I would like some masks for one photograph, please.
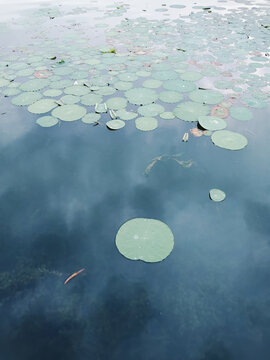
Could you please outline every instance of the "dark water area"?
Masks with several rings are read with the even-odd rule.
[[[230,119],[230,128],[244,134],[248,139],[248,147],[239,151],[231,151],[215,146],[207,135],[197,138],[190,135],[188,143],[182,142],[182,135],[190,129],[190,123],[178,119],[170,120],[159,119],[159,127],[153,131],[146,132],[136,129],[134,121],[127,121],[125,127],[118,131],[109,131],[105,124],[108,119],[103,115],[99,125],[93,126],[79,121],[61,122],[52,128],[41,128],[35,122],[37,116],[11,104],[9,98],[1,97],[0,151],[0,359],[7,360],[61,359],[70,360],[123,360],[151,359],[164,360],[268,360],[270,356],[270,221],[269,106],[263,109],[252,109],[254,120],[244,122]],[[115,236],[120,226],[127,220],[138,217],[158,219],[169,225],[174,235],[175,241],[173,252],[164,261],[153,264],[128,260],[119,253],[115,245]],[[184,168],[171,159],[158,161],[147,176],[144,171],[156,156],[183,153],[179,159],[194,162],[190,168]],[[210,188],[220,188],[227,194],[224,202],[216,203],[208,198]],[[64,286],[64,281],[71,274],[81,268],[86,270]]]

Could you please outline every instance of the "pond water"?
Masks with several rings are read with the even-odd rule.
[[[1,359],[10,360],[54,359],[77,360],[95,359],[221,360],[268,360],[270,356],[270,255],[269,78],[269,36],[270,26],[269,3],[262,1],[156,2],[134,1],[115,3],[111,1],[73,2],[1,2],[0,115],[0,331]],[[174,246],[168,257],[159,262],[132,261],[121,255],[115,243],[116,234],[123,224],[133,218],[157,219],[167,224],[174,236]],[[222,202],[210,200],[210,189],[221,189],[227,196]],[[65,284],[65,279],[81,269],[85,270]],[[113,119],[112,127],[122,127],[112,132],[105,124]],[[186,132],[189,136],[187,142],[181,140]],[[222,127],[211,130],[214,124]]]

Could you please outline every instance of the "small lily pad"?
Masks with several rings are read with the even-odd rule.
[[[137,117],[139,115],[135,112],[129,112],[123,109],[116,111],[116,116],[120,118],[121,120],[125,120],[126,121],[131,120]]]
[[[158,95],[154,90],[145,88],[141,87],[143,88],[138,87],[140,88],[134,88],[129,90],[125,92],[125,95],[130,103],[137,105],[144,105],[149,104],[157,100],[158,99]]]
[[[159,115],[160,117],[161,118],[166,120],[170,120],[175,118],[175,115],[171,112],[164,112]]]
[[[162,105],[158,104],[147,104],[149,105],[145,105],[138,108],[138,113],[141,115],[149,117],[149,116],[152,117],[156,116],[161,113],[164,112],[164,108]]]
[[[30,105],[39,100],[43,97],[42,96],[40,93],[36,92],[25,92],[13,98],[11,101],[14,105],[21,106],[23,106]]]
[[[226,193],[219,189],[211,189],[209,193],[210,199],[216,202],[220,202],[224,200],[226,197]]]
[[[173,112],[176,117],[181,119],[182,120],[191,122],[193,121],[197,121],[199,117],[200,116],[204,116],[208,114],[210,110],[208,106],[194,102],[188,101],[180,103],[176,108],[175,108]]]
[[[165,259],[171,252],[174,246],[174,236],[168,225],[158,220],[142,218],[135,218],[128,221],[121,226],[118,231],[115,239],[116,245],[120,253],[127,258],[133,260],[141,260],[147,262],[159,262]]]
[[[56,118],[52,116],[45,116],[38,118],[36,121],[36,123],[42,127],[51,127],[57,124],[59,120]]]
[[[82,119],[82,123],[83,122],[87,124],[95,123],[99,121],[101,117],[101,115],[96,113],[90,113],[86,114]]]
[[[107,100],[107,105],[109,109],[116,110],[123,109],[125,108],[127,104],[127,100],[125,98],[119,97],[113,97]]]
[[[183,98],[182,94],[178,93],[180,92],[172,91],[164,91],[159,94],[159,98],[162,102],[169,103],[175,103],[180,102]]]
[[[221,102],[224,98],[223,94],[213,90],[195,90],[189,94],[189,98],[194,101],[199,103],[210,104],[217,104]]]
[[[125,122],[121,120],[115,119],[117,120],[113,120],[106,122],[106,126],[111,130],[117,130],[124,127],[125,126]]]
[[[152,117],[140,117],[135,120],[136,128],[143,131],[150,131],[155,129],[158,127],[158,123],[157,119],[156,119]]]

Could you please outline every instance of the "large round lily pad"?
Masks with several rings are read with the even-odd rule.
[[[158,99],[158,95],[154,90],[146,88],[142,88],[138,87],[140,88],[134,88],[129,90],[125,92],[125,95],[130,103],[137,105],[144,105],[149,104],[157,100]]]
[[[244,148],[248,143],[248,141],[245,136],[242,135],[236,132],[234,132],[227,130],[218,130],[220,131],[216,131],[212,134],[211,138],[214,144],[220,147],[231,150],[239,150]]]
[[[213,90],[195,90],[189,94],[189,98],[194,101],[199,103],[210,104],[217,104],[221,102],[224,98],[223,94]]]
[[[44,88],[44,87],[48,86],[49,82],[49,80],[45,79],[32,79],[27,81],[20,86],[21,90],[26,91],[37,91]]]
[[[171,252],[174,246],[174,236],[168,225],[158,220],[143,218],[135,218],[128,221],[121,226],[118,231],[115,239],[116,245],[120,253],[127,258],[133,260],[141,260],[147,262],[159,262],[165,259]]]
[[[52,111],[52,116],[53,116],[60,119],[60,120],[67,121],[73,121],[81,119],[86,113],[86,109],[83,107],[75,104],[73,105],[64,105],[57,108]]]
[[[232,118],[239,120],[245,121],[247,120],[251,120],[253,116],[252,117],[252,112],[248,109],[244,107],[232,107],[230,110],[230,114]]]
[[[200,116],[204,116],[208,114],[210,110],[208,106],[194,102],[188,101],[180,103],[176,108],[175,108],[173,112],[176,117],[181,119],[185,121],[190,121],[188,122],[197,121],[199,117]]]
[[[32,104],[28,106],[28,111],[35,114],[41,114],[46,113],[58,106],[55,101],[56,100],[50,99],[41,99]]]
[[[108,98],[107,102],[106,102],[109,109],[116,110],[124,109],[125,108],[127,104],[127,100],[125,98],[119,97],[113,97],[109,99]]]
[[[24,92],[13,98],[11,102],[15,105],[19,106],[23,106],[30,105],[39,100],[43,97],[42,96],[40,93],[36,92]]]
[[[178,93],[180,92],[172,91],[164,91],[159,94],[159,98],[162,102],[169,103],[175,103],[180,102],[183,98],[182,94]]]
[[[213,116],[199,116],[198,120],[200,125],[205,129],[213,131],[216,130],[221,130],[225,128],[226,128],[227,124],[226,121],[220,118]]]

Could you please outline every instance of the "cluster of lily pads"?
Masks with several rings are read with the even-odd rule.
[[[114,130],[124,127],[127,122],[134,119],[136,128],[143,131],[155,130],[159,124],[158,118],[165,120],[180,119],[187,122],[195,122],[212,140],[217,146],[232,150],[241,149],[247,145],[246,137],[236,132],[226,129],[230,118],[242,121],[251,120],[254,115],[249,108],[262,108],[267,106],[269,75],[269,62],[266,51],[266,41],[269,30],[259,25],[256,9],[248,10],[257,16],[256,22],[246,10],[227,14],[201,12],[191,13],[187,22],[183,17],[172,21],[152,21],[142,17],[134,19],[126,19],[112,29],[106,31],[107,47],[91,47],[91,38],[80,42],[74,33],[67,37],[63,44],[47,38],[23,48],[15,49],[10,56],[3,56],[0,65],[1,72],[0,85],[2,96],[11,97],[12,105],[25,106],[30,113],[40,115],[35,122],[42,127],[52,127],[61,121],[66,122],[81,120],[87,124],[97,124],[101,118],[107,120],[107,127]],[[253,26],[249,23],[244,26],[239,19],[239,12],[242,18],[251,20]],[[49,45],[52,56],[45,56],[45,50]],[[258,76],[257,70],[264,71]],[[79,43],[74,47],[74,41]]]

